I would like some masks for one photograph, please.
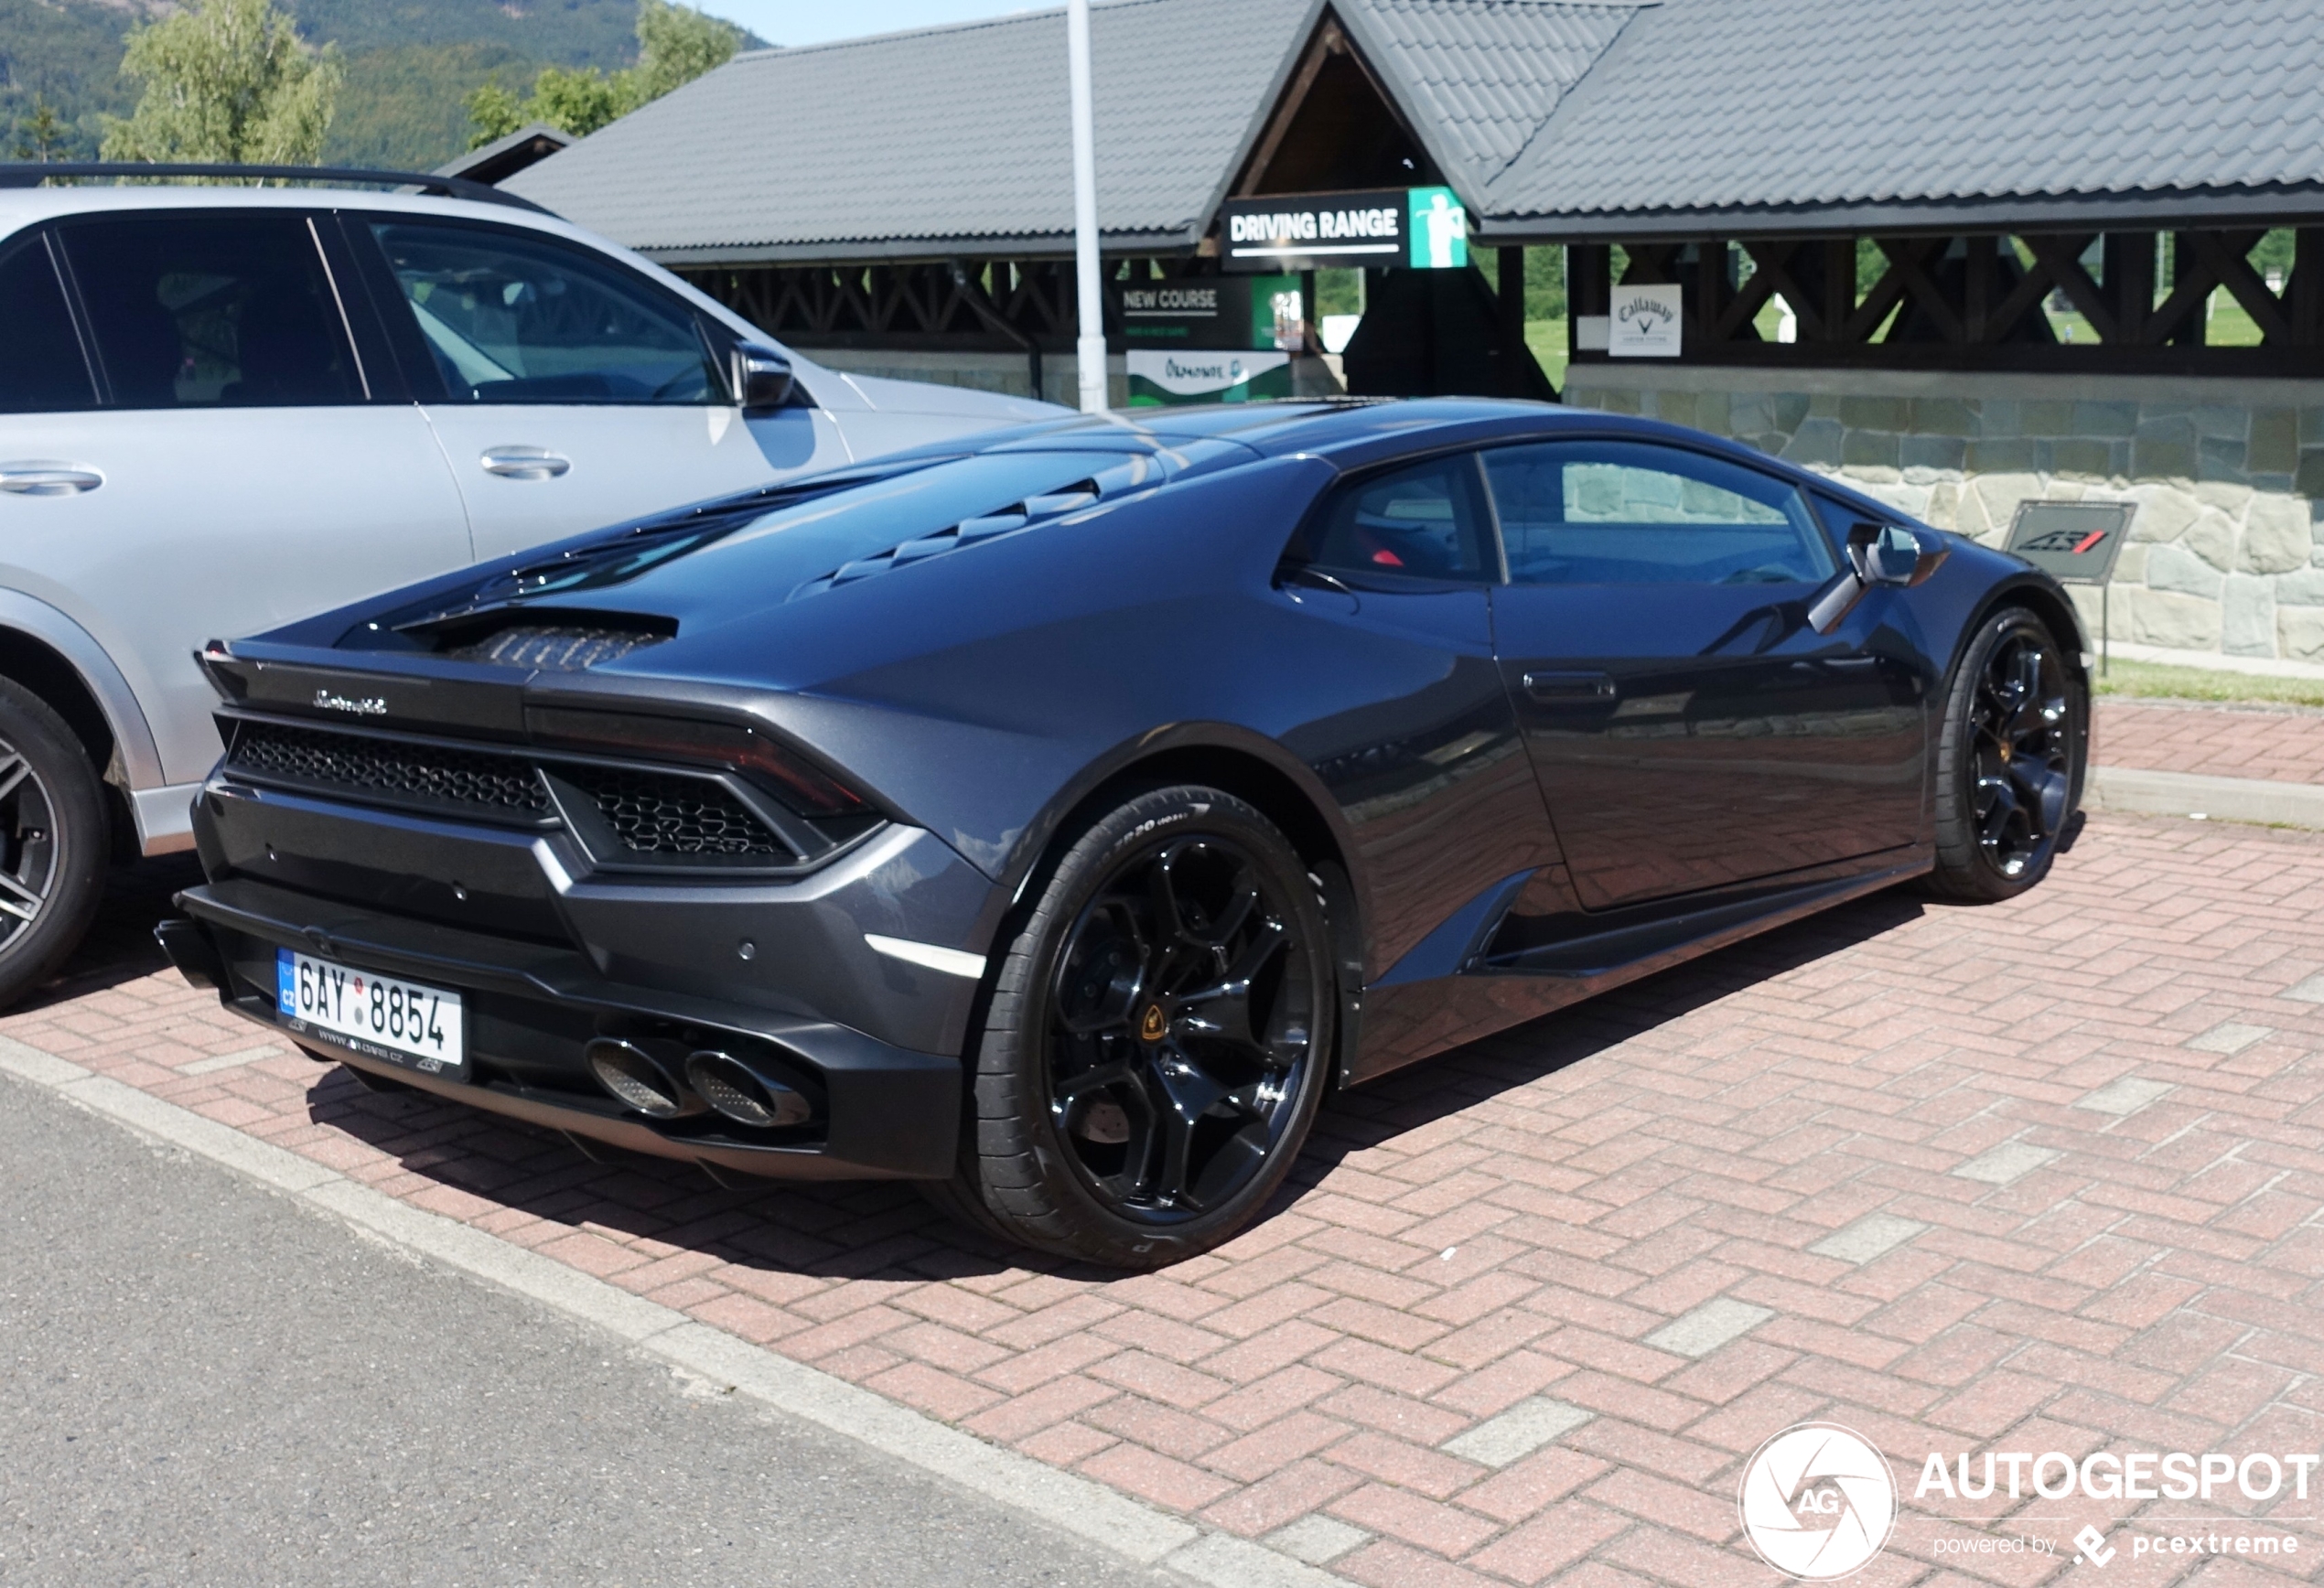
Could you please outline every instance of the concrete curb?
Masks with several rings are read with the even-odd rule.
[[[1209,1530],[1097,1483],[992,1444],[827,1373],[773,1353],[470,1226],[408,1205],[293,1153],[8,1037],[0,1037],[0,1071],[37,1085],[91,1112],[243,1175],[414,1253],[556,1309],[662,1359],[777,1410],[844,1436],[1127,1559],[1215,1588],[1354,1588],[1347,1580],[1250,1540]]]
[[[2090,770],[2083,803],[2092,811],[2175,816],[2201,815],[2211,820],[2324,830],[2324,788],[2307,784],[2102,767]]]

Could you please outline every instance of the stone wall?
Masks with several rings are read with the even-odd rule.
[[[1567,371],[1566,402],[1656,417],[1727,435],[1842,479],[1931,523],[2000,545],[2018,503],[2029,499],[2134,501],[2138,507],[2115,573],[2111,620],[2114,638],[2181,649],[2324,662],[2324,381],[1852,371],[1770,371],[1629,362],[1580,364]],[[2076,592],[2094,631],[2099,614],[2096,591]]]

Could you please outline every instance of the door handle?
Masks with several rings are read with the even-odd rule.
[[[1530,698],[1545,703],[1585,703],[1613,701],[1619,692],[1616,681],[1610,675],[1601,672],[1577,671],[1528,671],[1522,676],[1523,688]]]
[[[481,467],[488,472],[499,477],[522,480],[545,480],[562,476],[569,471],[571,464],[568,458],[543,448],[529,446],[497,446],[487,449],[480,456]]]
[[[83,493],[102,486],[104,476],[93,469],[56,462],[26,462],[0,465],[0,491],[29,496],[61,496]]]

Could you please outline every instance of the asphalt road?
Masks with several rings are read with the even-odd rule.
[[[1166,1581],[850,1443],[721,1394],[532,1303],[429,1266],[209,1164],[162,1149],[13,1078],[0,1078],[0,1583],[29,1584],[710,1584],[1157,1588]]]

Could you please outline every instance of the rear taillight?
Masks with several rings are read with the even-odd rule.
[[[528,735],[538,745],[650,759],[725,766],[758,780],[803,817],[826,818],[867,814],[869,809],[864,798],[792,751],[745,725],[640,714],[528,706],[524,714]]]

